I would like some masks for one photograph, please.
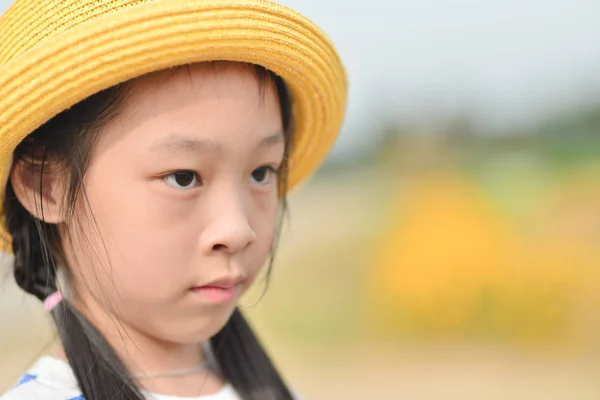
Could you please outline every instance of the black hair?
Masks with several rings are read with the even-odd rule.
[[[81,195],[85,196],[83,180],[98,132],[122,110],[126,100],[127,82],[110,88],[93,95],[51,119],[32,133],[14,151],[14,162],[30,166],[32,182],[39,182],[41,194],[41,177],[45,168],[56,167],[64,168],[68,184],[63,205],[68,211],[67,218],[77,218],[75,204]],[[85,400],[105,400],[109,399],[140,400],[145,398],[115,351],[95,326],[66,299],[51,312],[61,341]],[[44,221],[41,199],[35,201],[42,218],[37,218],[27,211],[17,198],[12,183],[8,181],[4,202],[4,216],[6,227],[11,236],[14,256],[14,276],[19,287],[43,301],[58,289],[57,265],[63,265],[65,259],[57,226]],[[243,400],[292,400],[292,395],[258,340],[240,310],[236,308],[228,322],[210,341],[219,370]],[[292,124],[291,99],[285,84],[280,77],[262,67],[252,65],[262,91],[267,84],[274,84],[278,95],[286,140],[286,150],[279,183],[280,196],[284,211],[288,157],[292,141]],[[273,248],[267,273],[268,283],[275,246]]]

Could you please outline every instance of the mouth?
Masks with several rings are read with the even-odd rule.
[[[243,280],[241,278],[233,277],[227,277],[222,279],[216,280],[208,284],[191,288],[191,291],[201,296],[208,301],[220,303],[235,301],[239,296]]]

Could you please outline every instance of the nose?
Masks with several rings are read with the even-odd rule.
[[[208,223],[201,236],[201,246],[204,253],[208,254],[216,252],[222,252],[234,254],[240,252],[250,245],[256,238],[256,234],[250,223],[249,212],[249,207],[244,199],[243,195],[229,191],[224,196],[216,196],[211,202],[208,212]]]

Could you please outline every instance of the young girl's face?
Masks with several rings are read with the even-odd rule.
[[[70,269],[75,302],[94,320],[117,317],[120,325],[168,342],[179,343],[195,343],[208,338],[220,330],[232,313],[237,299],[253,281],[268,257],[277,223],[278,196],[277,171],[283,161],[285,144],[278,98],[274,86],[268,82],[262,87],[250,67],[233,64],[218,66],[204,64],[173,71],[155,73],[136,80],[129,86],[123,111],[100,132],[84,181],[86,198],[76,220],[80,226],[62,226],[61,230],[72,238],[63,242]]]

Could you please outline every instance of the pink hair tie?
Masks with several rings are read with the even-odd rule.
[[[47,297],[43,302],[45,310],[48,312],[50,312],[63,300],[63,296],[61,291],[56,291]]]

